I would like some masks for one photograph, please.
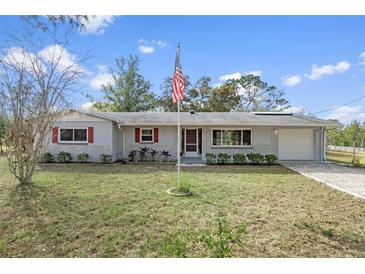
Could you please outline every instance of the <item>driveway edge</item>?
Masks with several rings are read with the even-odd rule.
[[[305,173],[295,169],[295,167],[292,167],[284,163],[281,163],[281,165],[302,175],[312,179],[320,183],[324,184],[342,192],[344,192],[351,195],[356,197],[357,198],[361,198],[359,199],[365,200],[365,197],[363,196],[348,190],[342,188],[327,182],[314,177]]]

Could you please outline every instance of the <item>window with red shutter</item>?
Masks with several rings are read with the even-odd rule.
[[[135,143],[139,143],[140,141],[140,128],[135,128]]]
[[[158,128],[154,128],[154,143],[158,143],[159,141],[159,129]]]
[[[52,130],[52,143],[58,143],[58,127],[54,127]]]
[[[94,128],[92,127],[88,127],[88,143],[94,143]]]

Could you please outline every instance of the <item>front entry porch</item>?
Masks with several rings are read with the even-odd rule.
[[[196,158],[195,160],[197,161],[201,161],[202,151],[202,128],[185,127],[183,129],[182,127],[181,150],[181,156],[188,160],[189,162]]]
[[[205,165],[205,161],[203,160],[201,156],[195,157],[183,157],[185,156],[181,157],[181,164],[184,165]]]

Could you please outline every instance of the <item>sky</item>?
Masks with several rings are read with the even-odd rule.
[[[365,37],[364,32],[365,16],[98,16],[89,22],[83,32],[76,33],[72,38],[72,44],[67,50],[71,59],[88,50],[92,56],[83,66],[87,72],[81,82],[83,92],[73,98],[74,106],[79,107],[91,101],[83,94],[88,93],[97,99],[101,99],[100,85],[111,80],[110,68],[115,69],[115,58],[126,57],[131,54],[139,56],[141,60],[141,72],[147,81],[151,81],[153,93],[159,94],[163,79],[173,74],[177,42],[181,42],[181,61],[184,74],[189,76],[193,83],[202,76],[212,77],[212,84],[217,85],[226,79],[233,78],[250,73],[260,75],[263,80],[285,91],[287,98],[295,111],[302,108],[314,113],[333,108],[333,110],[316,114],[322,118],[336,118],[345,124],[354,119],[365,121],[365,98],[345,106],[341,106],[365,95]],[[0,16],[0,30],[19,27],[19,18],[14,16]]]

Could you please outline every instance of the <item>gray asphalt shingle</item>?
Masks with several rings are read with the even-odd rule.
[[[237,125],[252,126],[256,125],[269,126],[333,126],[337,125],[331,121],[321,119],[314,117],[294,114],[274,113],[269,113],[265,114],[261,113],[235,112],[195,112],[194,114],[183,112],[180,115],[180,119],[181,125],[206,125],[210,126]],[[176,125],[177,121],[177,112],[103,112],[89,111],[84,113],[111,120],[122,125]]]

